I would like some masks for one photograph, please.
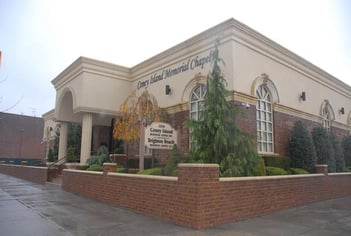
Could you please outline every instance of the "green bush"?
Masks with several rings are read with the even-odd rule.
[[[331,134],[330,137],[332,145],[333,145],[335,158],[336,172],[343,172],[343,171],[345,168],[345,163],[344,154],[340,143],[337,137],[333,134]]]
[[[281,168],[269,166],[266,166],[266,174],[267,176],[282,175],[288,175],[288,172],[285,170]]]
[[[103,166],[91,165],[93,166],[91,166],[88,168],[86,169],[89,171],[103,171]]]
[[[162,175],[162,168],[152,168],[150,169],[146,169],[142,171],[139,171],[138,174],[147,175]]]
[[[317,162],[317,158],[314,146],[313,141],[307,130],[301,121],[296,121],[291,132],[288,144],[288,152],[289,154],[291,167],[296,168],[301,168],[305,169],[309,171],[313,171]]]
[[[91,156],[87,159],[86,164],[86,165],[91,166],[98,165],[96,166],[101,166],[104,164],[102,163],[109,162],[110,160],[108,150],[109,149],[105,146],[103,145],[99,147],[98,151],[97,156]]]
[[[335,172],[336,170],[335,158],[335,154],[333,146],[331,142],[331,140],[328,133],[323,127],[319,126],[320,127],[315,127],[312,131],[312,137],[314,144],[317,157],[317,163],[320,164],[327,164],[328,166],[329,172]]]
[[[183,162],[185,158],[176,145],[174,145],[172,150],[169,156],[168,157],[166,165],[163,170],[163,174],[167,176],[174,176],[174,175],[176,172],[178,163]]]
[[[261,157],[259,157],[259,161],[256,168],[253,173],[254,176],[265,176],[266,174],[265,163],[263,158]]]
[[[288,174],[294,175],[303,174],[309,174],[309,172],[301,168],[291,168],[287,170]]]
[[[80,170],[86,170],[90,167],[86,165],[81,165],[83,166],[78,166],[77,169]]]
[[[342,142],[342,147],[344,155],[345,163],[346,166],[351,166],[351,136],[349,135],[347,136],[345,136]]]
[[[54,156],[53,149],[50,148],[48,152],[47,161],[50,162],[54,162]]]
[[[75,151],[74,147],[70,146],[67,150],[66,158],[66,162],[71,163],[76,162]]]
[[[123,167],[117,167],[116,170],[117,173],[128,173],[128,169]]]
[[[264,162],[265,162],[265,166],[275,167],[287,170],[288,169],[290,168],[290,159],[288,157],[278,156],[263,156]]]

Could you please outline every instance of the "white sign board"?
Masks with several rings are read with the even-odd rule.
[[[172,128],[170,124],[161,122],[153,122],[152,124],[146,127],[145,134],[145,146],[146,146],[151,149],[172,149],[174,144],[177,144],[177,134],[176,130]]]

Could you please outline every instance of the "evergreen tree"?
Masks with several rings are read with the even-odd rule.
[[[301,121],[297,121],[294,125],[293,129],[292,129],[288,145],[288,151],[291,163],[291,167],[296,168],[301,168],[306,170],[310,172],[313,172],[315,168],[317,162],[317,158],[314,146],[312,139],[307,130]]]
[[[227,176],[253,175],[259,161],[254,140],[238,128],[235,122],[239,114],[238,108],[231,102],[227,102],[225,98],[229,95],[229,91],[225,88],[226,84],[225,78],[221,71],[220,63],[225,64],[219,57],[219,53],[217,45],[212,55],[212,70],[207,77],[207,94],[205,98],[204,105],[203,116],[201,120],[189,122],[189,126],[192,132],[192,135],[196,144],[196,149],[192,153],[193,159],[206,163],[216,163],[220,164],[222,175]]]
[[[336,171],[335,160],[335,156],[333,146],[330,140],[328,133],[324,128],[319,126],[320,127],[316,127],[312,130],[312,134],[313,142],[315,147],[317,158],[317,163],[320,164],[327,164],[329,169],[329,172],[334,172]]]
[[[330,135],[331,142],[333,146],[335,158],[336,170],[336,172],[340,172],[344,171],[345,167],[345,163],[344,154],[342,150],[341,145],[337,137],[333,134]]]
[[[351,136],[349,135],[347,136],[345,136],[342,142],[343,153],[344,155],[345,161],[345,165],[349,167],[350,165],[351,167]]]

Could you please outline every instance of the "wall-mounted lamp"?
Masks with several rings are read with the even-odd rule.
[[[339,110],[339,113],[343,115],[345,111],[344,112],[344,107],[340,107],[342,108]]]
[[[302,92],[300,96],[300,98],[302,101],[306,101],[306,93],[304,92]]]
[[[172,91],[169,85],[166,85],[165,89],[165,93],[166,95],[170,95]]]
[[[247,109],[251,108],[250,107],[250,104],[246,102],[242,102],[241,105]]]

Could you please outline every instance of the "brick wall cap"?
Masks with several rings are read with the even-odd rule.
[[[351,172],[339,172],[337,173],[328,173],[329,177],[330,176],[336,175],[334,176],[343,175],[351,175]]]
[[[315,177],[322,176],[326,176],[323,174],[302,174],[300,175],[286,175],[268,176],[262,176],[244,177],[225,177],[219,178],[219,181],[223,182],[238,181],[243,181],[256,180],[260,181],[261,180],[282,179],[286,179],[303,178]]]
[[[315,165],[315,167],[328,167],[328,165],[326,164],[317,164],[319,165]]]
[[[150,179],[158,180],[173,181],[178,181],[178,177],[169,176],[165,176],[149,175],[134,174],[122,173],[116,173],[110,172],[106,175],[111,176],[128,177],[133,178]]]
[[[217,167],[219,168],[219,165],[217,164],[212,164],[196,163],[181,163],[177,165],[179,166],[177,167],[197,167],[206,168],[206,167],[210,168]]]
[[[128,155],[126,154],[109,154],[109,157],[125,157]]]
[[[14,167],[21,168],[26,168],[41,169],[46,170],[49,168],[47,167],[32,166],[15,165],[11,164],[0,164],[1,165]]]
[[[105,162],[104,164],[103,162],[103,166],[117,166],[117,164],[115,163],[109,163]]]
[[[99,175],[103,175],[103,172],[101,171],[92,171],[80,170],[68,169],[64,169],[63,172],[73,172],[77,173],[90,174]]]

